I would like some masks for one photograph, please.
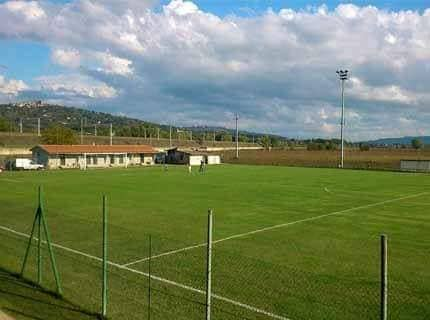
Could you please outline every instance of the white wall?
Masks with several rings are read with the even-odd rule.
[[[189,164],[193,166],[195,166],[200,165],[202,160],[204,160],[204,157],[199,155],[190,155],[189,158]]]
[[[401,160],[401,170],[408,171],[430,172],[430,160]]]
[[[219,164],[221,163],[221,159],[219,155],[208,155],[207,158],[207,164],[210,165],[215,164]]]

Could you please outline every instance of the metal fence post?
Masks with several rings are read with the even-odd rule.
[[[388,305],[387,301],[388,295],[388,268],[387,243],[387,239],[386,235],[381,235],[380,239],[381,249],[381,287],[380,316],[380,320],[387,320],[388,310]]]
[[[38,212],[39,216],[38,227],[38,246],[37,250],[38,254],[37,256],[38,270],[37,282],[40,286],[42,282],[42,257],[41,248],[42,242],[41,235],[42,237],[41,230],[41,220],[40,216],[42,208],[42,201],[41,186],[39,186],[38,191]]]
[[[45,214],[42,195],[42,191],[40,188],[40,195],[41,201],[39,209],[40,210],[39,219],[41,220],[45,235],[48,250],[56,284],[57,289],[57,293],[60,297],[62,294],[62,290],[60,277],[57,266],[56,261],[52,247],[51,240],[47,223],[45,218]]]
[[[210,320],[211,318],[211,283],[212,279],[211,275],[212,269],[212,239],[213,217],[213,213],[211,209],[208,212],[207,238],[207,262],[206,295],[206,320]]]
[[[107,200],[105,194],[103,197],[103,240],[102,249],[103,253],[102,266],[102,301],[102,317],[106,318],[107,312]]]
[[[152,251],[152,238],[150,234],[149,236],[149,240],[148,265],[148,320],[152,319],[151,318],[151,269]]]

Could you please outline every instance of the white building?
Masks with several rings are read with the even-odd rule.
[[[210,165],[215,164],[221,164],[221,159],[219,155],[211,154],[204,152],[193,150],[183,150],[176,148],[167,151],[166,160],[168,163],[177,164],[185,164],[193,166],[197,166],[201,164],[202,160],[205,163]]]
[[[31,149],[34,162],[42,164],[48,169],[71,168],[78,168],[82,169],[91,168],[122,167],[146,165],[153,165],[155,155],[157,151],[149,145],[38,145]]]

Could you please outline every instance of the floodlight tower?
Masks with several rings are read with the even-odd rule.
[[[236,159],[240,158],[239,157],[239,135],[238,122],[239,118],[237,112],[235,115],[236,135],[235,141],[236,143]]]
[[[340,168],[344,168],[344,132],[345,116],[344,107],[345,109],[344,96],[344,84],[346,79],[347,81],[348,77],[348,70],[339,70],[335,72],[338,74],[338,75],[341,82],[341,104],[342,108],[341,115],[341,157]]]

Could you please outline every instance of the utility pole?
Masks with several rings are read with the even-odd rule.
[[[40,136],[41,135],[40,128],[40,124],[41,122],[39,117],[37,120],[37,135]]]
[[[239,157],[239,139],[238,122],[238,115],[237,112],[235,116],[236,130],[236,159],[240,158]]]
[[[172,126],[170,125],[169,135],[170,147],[171,149],[172,147]]]
[[[344,84],[346,79],[347,81],[348,77],[348,70],[339,70],[335,72],[339,75],[339,78],[341,82],[341,108],[342,106],[341,115],[341,157],[340,168],[344,168],[344,131],[345,119],[345,115],[344,108],[345,110],[344,95]]]
[[[21,117],[19,120],[19,126],[20,132],[22,135],[23,131],[23,122]]]
[[[110,123],[110,145],[113,145],[113,132],[112,123]]]
[[[158,126],[157,131],[157,140],[160,140],[160,129]]]
[[[190,131],[190,138],[191,142],[193,139],[192,135],[192,131]]]
[[[94,136],[97,136],[97,124],[95,124],[94,127]]]
[[[83,143],[83,118],[81,118],[81,132],[80,136],[81,140],[81,146]]]

